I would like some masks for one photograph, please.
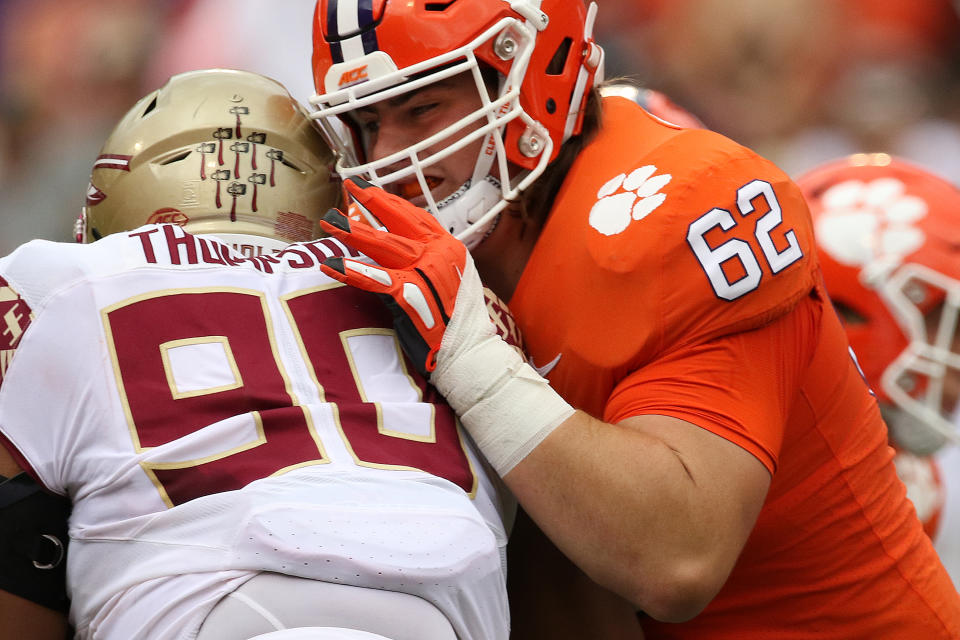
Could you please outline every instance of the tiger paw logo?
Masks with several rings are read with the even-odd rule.
[[[589,215],[589,225],[600,233],[607,236],[615,235],[625,231],[632,221],[639,221],[661,206],[666,199],[666,194],[659,191],[672,180],[672,175],[668,174],[655,175],[658,169],[653,165],[646,165],[635,170],[628,174],[620,174],[603,185],[597,193],[598,200],[593,206]]]
[[[909,195],[903,182],[895,178],[880,178],[872,181],[849,180],[830,187],[822,196],[823,214],[817,218],[816,231],[821,246],[836,260],[845,264],[862,266],[877,262],[897,262],[923,245],[925,238],[923,231],[913,224],[928,214],[927,202],[918,197]]]

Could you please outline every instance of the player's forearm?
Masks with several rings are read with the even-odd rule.
[[[711,600],[726,579],[745,538],[744,525],[730,522],[738,517],[724,512],[729,507],[720,487],[707,483],[686,465],[682,455],[658,439],[630,426],[605,424],[579,412],[563,423],[504,478],[526,510],[558,547],[595,580],[659,619],[677,621],[694,616]]]
[[[431,379],[455,410],[485,456],[513,490],[522,505],[558,547],[595,580],[640,607],[655,618],[673,621],[696,616],[722,586],[754,521],[725,511],[732,496],[724,496],[708,473],[691,474],[687,452],[700,460],[710,455],[714,442],[703,452],[697,435],[691,435],[689,445],[677,450],[643,429],[603,423],[575,410],[501,339],[478,326],[459,349],[445,335],[437,369]],[[633,418],[655,426],[662,420],[673,420],[686,434],[708,433],[683,421],[655,416]],[[479,312],[460,317],[479,318]]]
[[[0,446],[0,476],[9,478],[15,476],[23,470],[11,454],[4,446]]]
[[[23,640],[27,638],[31,640],[64,640],[67,636],[67,618],[65,614],[45,607],[0,589],[0,618],[3,622],[0,626],[0,640]]]

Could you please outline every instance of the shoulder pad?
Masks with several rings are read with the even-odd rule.
[[[680,130],[618,110],[611,111],[598,138],[586,148],[571,170],[578,188],[561,191],[545,231],[566,236],[570,253],[584,252],[598,278],[610,280],[593,290],[618,291],[622,312],[645,322],[647,353],[758,326],[788,311],[815,286],[817,275],[812,224],[807,206],[796,185],[781,170],[752,151],[716,133],[703,130]]]

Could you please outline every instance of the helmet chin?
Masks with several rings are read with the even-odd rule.
[[[493,228],[507,202],[503,197],[501,183],[490,174],[475,183],[470,178],[453,193],[432,206],[427,207],[446,229],[471,250],[481,243]]]

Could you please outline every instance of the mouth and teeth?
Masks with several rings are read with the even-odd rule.
[[[408,200],[423,195],[419,181],[413,179],[412,181],[404,182],[396,185],[398,195]],[[433,176],[426,176],[425,178],[428,188],[433,189],[441,183],[443,179]]]

